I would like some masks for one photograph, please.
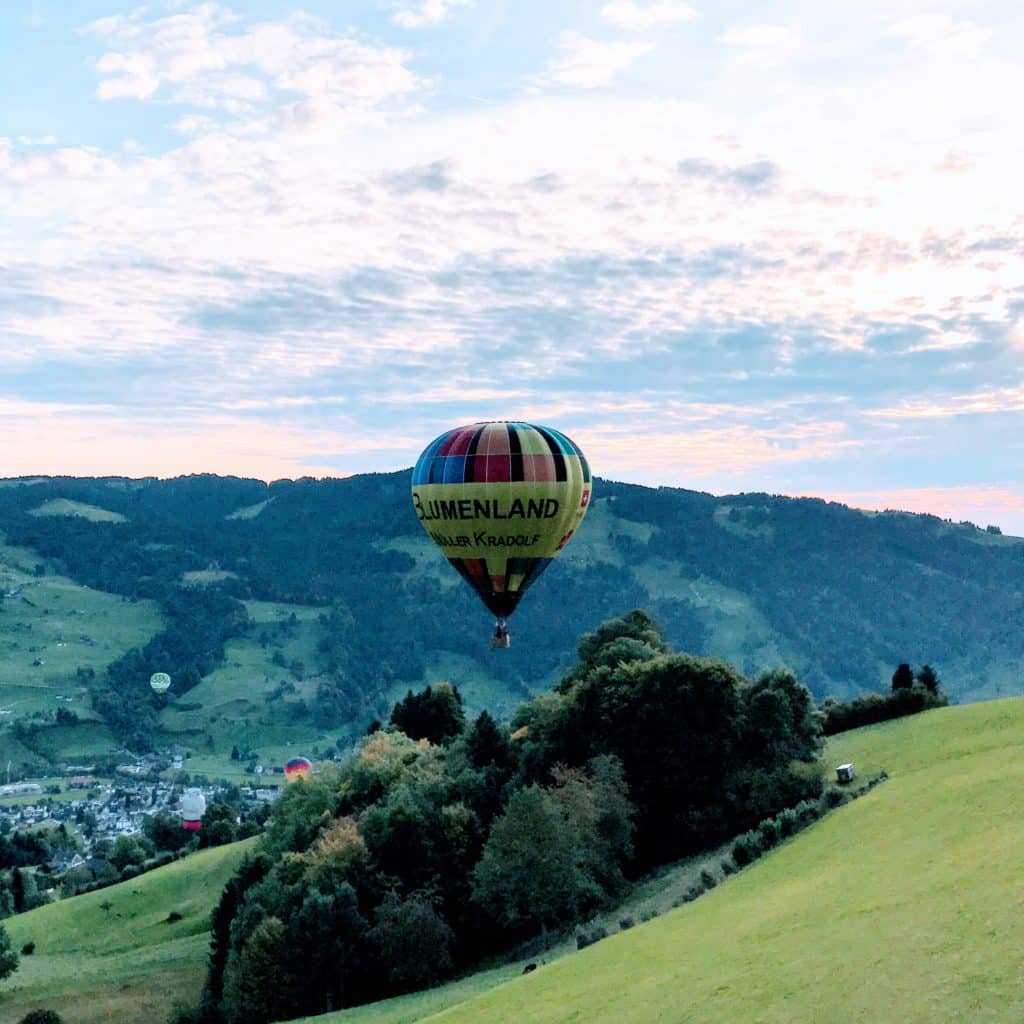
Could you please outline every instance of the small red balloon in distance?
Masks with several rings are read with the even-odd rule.
[[[301,757],[289,759],[284,768],[284,773],[287,781],[291,782],[309,775],[312,769],[312,764],[307,758]]]

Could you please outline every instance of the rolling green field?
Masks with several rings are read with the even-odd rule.
[[[68,499],[53,499],[30,511],[29,514],[35,516],[74,516],[84,518],[94,522],[126,523],[127,519],[124,515],[101,507]]]
[[[290,709],[301,700],[309,707],[316,699],[317,679],[309,669],[317,664],[317,643],[322,627],[319,622],[323,608],[251,601],[244,604],[254,625],[249,635],[228,641],[224,664],[205,677],[201,683],[160,713],[161,743],[179,743],[192,751],[187,770],[236,781],[257,781],[245,772],[245,762],[229,760],[232,747],[258,752],[261,764],[276,765],[295,755],[312,756],[312,747],[333,748],[337,732],[320,732],[305,720],[291,721]],[[280,649],[284,665],[273,664],[273,650]],[[266,647],[260,643],[261,634],[270,639]]]
[[[5,921],[15,949],[32,940],[37,944],[33,956],[23,956],[17,973],[0,986],[0,1022],[14,1022],[36,1006],[57,1010],[68,1024],[163,1024],[174,999],[195,1000],[202,988],[208,944],[209,915],[223,887],[255,839],[240,843],[201,852],[118,885],[39,908]],[[169,924],[166,919],[173,910],[182,915],[181,920]]]
[[[1024,810],[1024,700],[1014,699],[941,710],[843,735],[830,742],[829,762],[854,761],[863,775],[884,766],[890,781],[810,828],[697,901],[508,982],[501,971],[478,975],[436,990],[315,1019],[322,1024],[470,1024],[582,1022],[637,1024],[822,1024],[941,1024],[960,1020],[978,1024],[1024,1020],[1024,933],[1020,881],[1024,874],[1020,823]]]
[[[832,814],[698,900],[571,955],[566,943],[541,957],[542,967],[524,978],[520,963],[494,968],[436,989],[308,1020],[320,1024],[413,1024],[417,1022],[561,1022],[827,1024],[1002,1022],[1024,1019],[1024,989],[1019,982],[1024,949],[1020,880],[1024,875],[1024,851],[1019,823],[1024,812],[1024,698],[937,711],[839,736],[829,744],[828,762],[854,760],[863,776],[884,766],[890,781]],[[14,1020],[33,1006],[52,1006],[71,1024],[161,1022],[172,998],[194,998],[201,984],[208,912],[249,842],[200,854],[116,887],[30,912],[5,922],[16,946],[35,939],[38,949],[0,991],[0,1021]],[[701,865],[695,860],[646,885],[609,918],[642,907],[666,910],[668,897]],[[184,915],[176,925],[164,921],[173,909]]]
[[[75,675],[77,667],[91,668],[98,674],[131,647],[143,646],[162,627],[162,616],[153,602],[130,600],[84,587],[55,574],[36,553],[0,544],[0,589],[6,594],[0,619],[0,724],[39,710],[54,711],[62,705],[85,717],[90,714],[81,684]],[[36,566],[44,566],[45,575],[36,576]],[[73,698],[59,703],[57,695]]]

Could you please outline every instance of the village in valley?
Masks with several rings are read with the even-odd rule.
[[[257,783],[239,785],[184,772],[182,755],[149,754],[114,765],[112,774],[98,774],[96,764],[61,764],[47,777],[0,784],[0,848],[7,847],[9,866],[33,871],[35,887],[43,898],[57,898],[59,894],[116,881],[130,863],[143,871],[162,854],[176,853],[188,845],[218,845],[259,829],[280,789],[279,768],[256,772]],[[182,828],[182,798],[186,791],[201,793],[214,821],[227,823],[202,839]]]

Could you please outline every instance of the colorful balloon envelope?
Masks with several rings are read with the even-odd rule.
[[[413,505],[421,524],[453,566],[470,583],[486,607],[497,617],[493,646],[508,647],[506,619],[580,525],[591,500],[593,478],[581,448],[559,431],[518,421],[497,421],[471,424],[447,431],[427,446],[414,467],[412,482]]]
[[[167,693],[171,685],[171,678],[167,673],[161,672],[157,672],[152,675],[150,679],[150,685],[153,691],[159,694]]]
[[[312,770],[312,763],[307,759],[303,757],[291,758],[285,765],[284,772],[287,781],[291,782],[309,775]]]

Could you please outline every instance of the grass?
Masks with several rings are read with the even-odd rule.
[[[254,626],[249,635],[228,641],[224,664],[205,677],[199,685],[160,712],[161,742],[182,744],[192,751],[186,770],[239,782],[258,782],[258,777],[245,775],[245,762],[230,761],[232,746],[256,751],[263,765],[277,765],[297,754],[310,755],[313,746],[333,748],[337,733],[322,733],[304,720],[290,722],[289,708],[301,700],[311,707],[316,699],[317,680],[308,670],[317,664],[321,608],[254,601],[245,602]],[[300,679],[291,669],[296,661],[306,666]],[[278,650],[285,665],[275,665],[271,659]],[[265,636],[268,642],[261,645],[260,636]]]
[[[32,910],[4,922],[16,950],[29,941],[37,943],[34,955],[22,957],[19,970],[0,987],[0,1020],[13,1022],[35,1007],[56,1009],[68,1024],[127,1024],[137,1022],[163,1023],[174,999],[195,1000],[205,977],[209,915],[223,887],[255,839],[240,843],[201,852],[118,885]],[[182,915],[178,922],[166,922],[172,910]]]
[[[256,518],[275,498],[269,498],[264,501],[237,509],[225,517],[228,520],[243,520]]]
[[[130,648],[142,646],[162,628],[162,616],[154,603],[130,600],[81,586],[55,573],[38,555],[23,549],[0,545],[0,589],[7,594],[0,619],[0,723],[64,705],[80,715],[89,715],[83,686],[76,676],[78,667],[91,668],[98,674]],[[45,575],[36,576],[36,565],[44,566]],[[58,702],[57,696],[71,697],[70,701]]]
[[[318,1018],[319,1024],[507,1024],[570,1022],[750,1024],[878,1024],[891,1021],[922,1024],[1005,1022],[1024,1018],[1024,991],[1019,980],[1024,947],[1019,881],[1024,871],[1019,821],[1024,813],[1024,698],[940,710],[835,737],[827,749],[830,764],[853,760],[863,775],[884,766],[890,781],[818,823],[696,901],[518,978],[518,967],[483,973],[438,989]]]
[[[307,1024],[477,1024],[561,1022],[815,1024],[1000,1022],[1024,1018],[1024,993],[1018,980],[1024,945],[1019,881],[1024,869],[1019,823],[1024,812],[1024,698],[940,710],[842,735],[829,742],[828,762],[854,761],[863,776],[884,766],[890,781],[818,823],[697,900],[569,956],[569,942],[546,952],[537,971],[521,977],[522,962],[492,968],[432,990],[307,1020]],[[31,939],[38,945],[0,995],[0,1020],[13,1021],[35,1006],[53,1007],[71,1024],[162,1022],[174,998],[194,999],[202,982],[208,913],[249,842],[199,854],[107,890],[38,909],[5,922],[17,949]],[[671,893],[683,888],[703,864],[696,858],[643,885],[606,923],[641,910],[665,911]],[[171,910],[183,915],[178,923],[165,923]]]
[[[122,514],[96,506],[68,499],[52,499],[27,513],[34,516],[71,516],[83,518],[95,522],[125,523],[128,519]]]

